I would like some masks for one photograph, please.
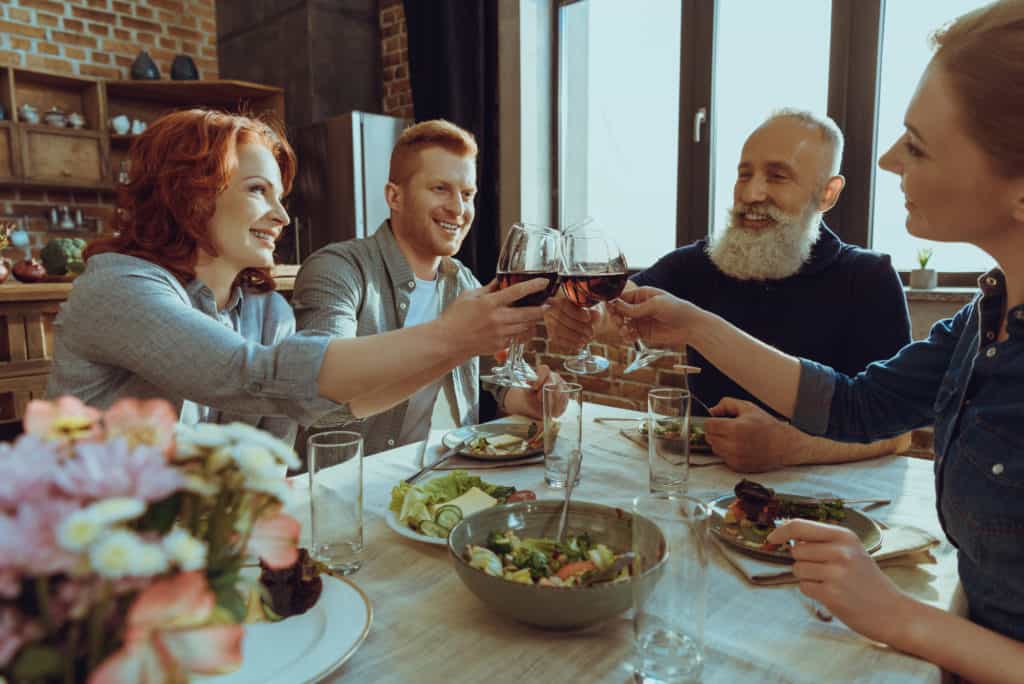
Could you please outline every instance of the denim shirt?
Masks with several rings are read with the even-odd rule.
[[[927,339],[907,345],[894,358],[872,364],[853,379],[803,359],[794,424],[803,429],[848,442],[899,434],[916,427],[935,423],[935,468],[938,515],[945,532],[958,551],[959,576],[970,605],[970,618],[978,624],[1024,642],[1024,395],[1024,304],[1007,311],[1008,340],[996,341],[1006,301],[1005,278],[998,268],[980,277],[981,295],[951,318],[935,323]]]

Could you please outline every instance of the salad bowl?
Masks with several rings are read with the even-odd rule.
[[[633,550],[639,552],[631,576],[622,580],[575,587],[554,587],[520,583],[489,575],[471,566],[465,557],[467,545],[483,545],[492,531],[513,530],[518,537],[554,538],[562,505],[561,500],[537,500],[501,505],[478,512],[463,519],[451,531],[448,538],[448,549],[457,573],[466,586],[495,613],[535,626],[550,629],[570,629],[586,627],[614,617],[632,607],[634,587],[642,590],[656,582],[662,570],[666,545],[661,531],[653,522],[642,518],[638,521],[643,540],[640,549],[633,549],[633,514],[620,508],[593,503],[573,501],[567,525],[569,535],[589,534],[595,543],[605,544],[617,555]]]

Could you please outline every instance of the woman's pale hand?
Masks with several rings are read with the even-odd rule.
[[[520,388],[514,388],[509,390],[505,398],[504,409],[507,413],[512,414],[524,415],[532,418],[543,419],[543,401],[542,392],[545,385],[564,385],[564,381],[546,365],[541,364],[535,368],[537,379],[532,382],[530,389]],[[564,412],[566,403],[563,399],[561,405],[553,407],[553,414],[557,416]]]
[[[837,617],[854,630],[869,638],[885,643],[891,643],[898,638],[897,631],[909,623],[902,617],[909,614],[913,600],[901,592],[868,555],[856,535],[846,528],[805,520],[793,520],[775,529],[765,540],[774,544],[785,544],[791,539],[797,542],[790,552],[795,561],[791,571],[800,581],[800,590],[806,595],[822,603]]]
[[[543,321],[544,306],[514,307],[514,303],[527,295],[544,290],[550,282],[543,278],[535,278],[500,290],[495,279],[483,287],[464,292],[444,311],[439,319],[453,343],[471,355],[489,355],[507,347],[511,340],[529,337],[537,323]]]
[[[649,287],[637,287],[623,292],[620,298],[609,303],[609,308],[620,320],[620,333],[627,340],[635,339],[638,335],[649,344],[672,344],[685,340],[688,330],[698,322],[703,310],[688,302],[657,288]]]

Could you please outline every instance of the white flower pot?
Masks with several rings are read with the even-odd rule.
[[[933,269],[915,269],[910,271],[909,282],[910,287],[914,289],[934,289],[937,285],[937,272]]]

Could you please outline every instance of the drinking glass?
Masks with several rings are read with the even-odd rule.
[[[355,573],[361,567],[364,543],[363,530],[363,438],[358,432],[334,430],[315,434],[309,438],[307,450],[309,467],[312,555],[334,572],[344,575]]]
[[[627,278],[627,267],[625,257],[619,247],[600,230],[591,229],[592,225],[564,234],[562,240],[562,270],[560,274],[563,291],[570,302],[581,308],[588,308],[618,298],[626,286]],[[583,346],[578,355],[564,363],[565,369],[574,374],[592,374],[602,372],[610,366],[606,358],[590,354],[589,342]]]
[[[544,290],[524,297],[515,302],[511,306],[540,306],[558,290],[558,280],[560,236],[554,229],[545,226],[516,223],[511,228],[503,244],[497,267],[498,287],[502,289],[538,277],[546,278],[549,284]],[[514,340],[510,346],[508,361],[504,365],[494,369],[492,379],[496,384],[512,387],[529,388],[537,375],[522,358],[524,345]]]
[[[545,480],[548,485],[555,488],[562,488],[567,485],[569,464],[581,453],[582,425],[582,386],[575,383],[549,383],[542,388],[542,400],[544,424],[544,452]],[[580,468],[576,468],[573,486],[579,483]]]
[[[657,493],[634,498],[633,550],[639,557],[643,550],[654,545],[644,536],[652,534],[650,526],[642,524],[645,520],[655,524],[665,539],[665,553],[662,563],[648,572],[648,581],[633,581],[634,617],[634,681],[652,684],[689,684],[699,682],[704,664],[704,627],[708,589],[708,534],[709,512],[706,504],[694,498],[666,493]]]
[[[689,472],[689,430],[691,395],[688,390],[676,388],[657,388],[648,391],[648,406],[647,429],[649,464],[649,483],[651,492],[666,492],[678,494],[686,494]]]

